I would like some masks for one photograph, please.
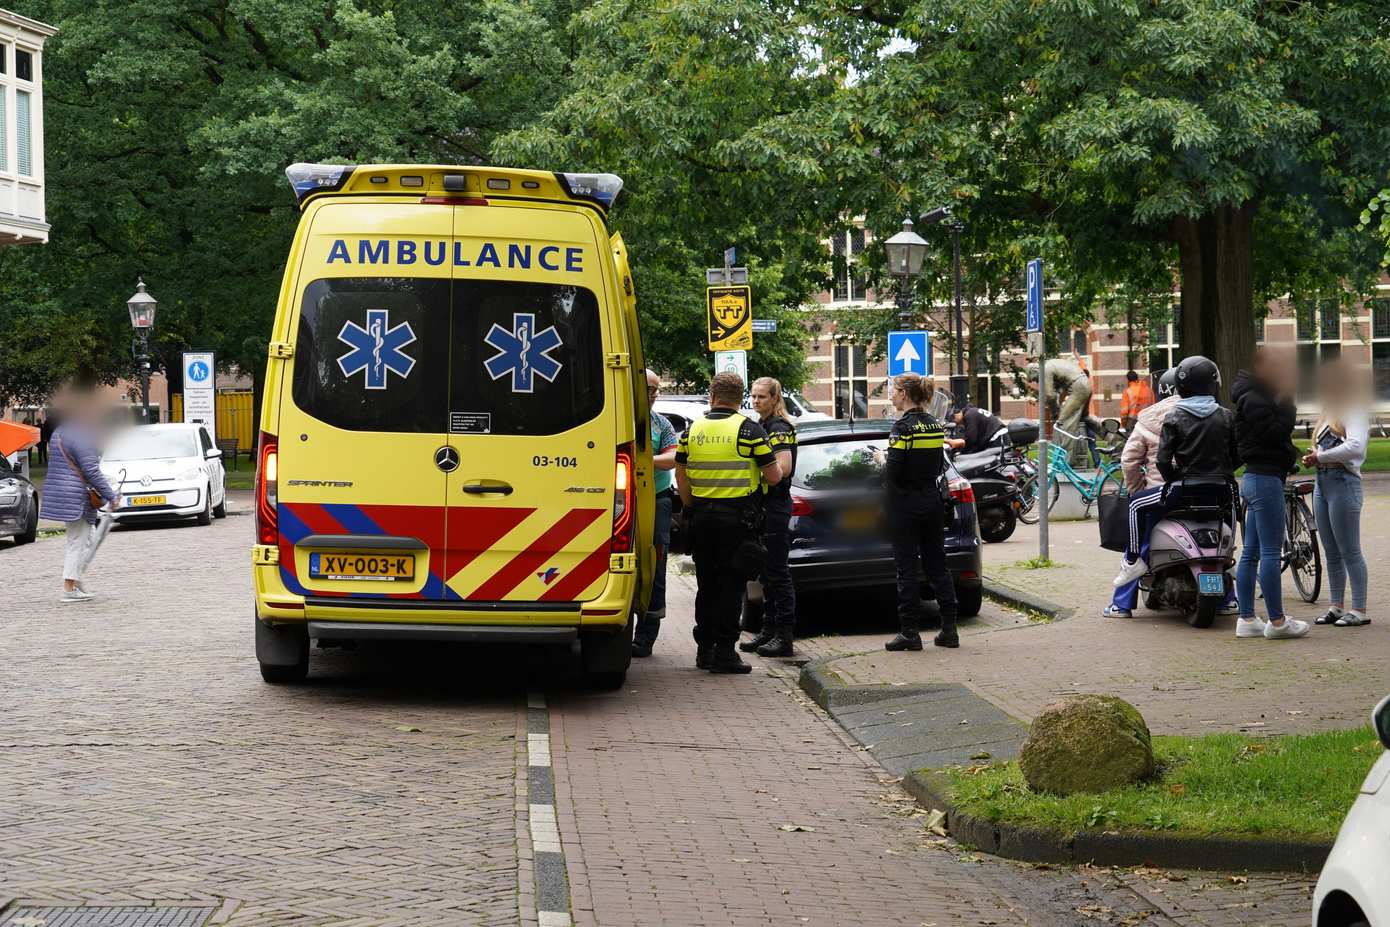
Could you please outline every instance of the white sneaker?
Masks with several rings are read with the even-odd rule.
[[[1238,603],[1232,602],[1232,603],[1218,607],[1217,614],[1223,616],[1239,614],[1239,607]]]
[[[94,596],[79,589],[65,590],[60,599],[60,604],[66,604],[88,602],[92,600]]]
[[[1265,637],[1267,622],[1257,616],[1249,619],[1237,618],[1236,625],[1236,637],[1241,638]]]
[[[1277,625],[1272,622],[1267,622],[1262,635],[1267,639],[1292,639],[1304,637],[1310,631],[1310,625],[1306,622],[1297,619],[1286,617],[1282,624]]]
[[[1122,569],[1113,582],[1114,586],[1119,587],[1143,577],[1148,571],[1148,564],[1140,557],[1131,563],[1126,560],[1122,562]]]

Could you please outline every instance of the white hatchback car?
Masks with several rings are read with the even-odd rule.
[[[666,394],[657,396],[652,408],[669,419],[678,435],[693,421],[703,417],[709,408],[708,396],[695,394]],[[788,390],[782,395],[793,426],[811,420],[830,420],[830,416],[814,410],[805,399],[793,391]],[[751,418],[756,418],[752,410],[751,402],[746,395],[740,411]]]
[[[1390,753],[1383,753],[1363,782],[1358,796],[1341,827],[1335,844],[1322,870],[1315,890],[1312,921],[1313,927],[1390,927],[1390,881],[1385,878],[1390,869],[1390,790],[1385,784],[1390,777]],[[1390,696],[1378,703],[1373,713],[1373,724],[1381,742],[1390,750]]]
[[[225,475],[220,450],[213,443],[205,427],[200,424],[169,423],[134,427],[118,434],[104,454],[100,468],[120,497],[114,518],[122,522],[157,517],[193,516],[203,526],[226,515]]]

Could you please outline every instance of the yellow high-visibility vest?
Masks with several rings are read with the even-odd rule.
[[[754,458],[772,453],[764,437],[752,441],[739,434],[748,420],[737,412],[717,418],[703,418],[692,423],[679,446],[686,456],[685,465],[692,495],[697,498],[713,500],[739,500],[760,491],[761,472]]]

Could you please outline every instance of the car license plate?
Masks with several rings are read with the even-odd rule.
[[[1199,582],[1199,593],[1203,595],[1218,596],[1225,596],[1225,579],[1223,573],[1201,573],[1198,578]]]
[[[166,495],[145,495],[143,496],[132,496],[127,498],[127,506],[132,507],[137,507],[168,504]]]
[[[854,533],[864,533],[872,530],[877,526],[879,511],[873,508],[864,508],[862,509],[851,509],[842,514],[841,525],[844,531]]]
[[[310,576],[315,579],[340,580],[407,581],[413,579],[415,560],[413,554],[347,553],[334,553],[312,552],[309,558]]]

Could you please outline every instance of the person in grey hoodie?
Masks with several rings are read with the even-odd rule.
[[[1139,579],[1149,570],[1141,551],[1146,547],[1152,526],[1169,512],[1190,500],[1191,492],[1181,481],[1188,479],[1220,479],[1232,482],[1238,459],[1233,414],[1214,399],[1221,385],[1219,370],[1213,362],[1201,355],[1185,359],[1177,366],[1175,378],[1180,399],[1169,411],[1163,421],[1156,462],[1165,484],[1140,491],[1133,496],[1130,505],[1130,539],[1121,570],[1115,581],[1117,588]]]

